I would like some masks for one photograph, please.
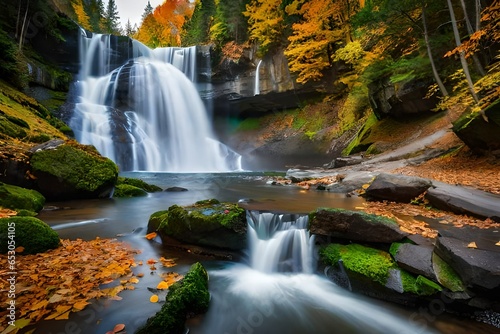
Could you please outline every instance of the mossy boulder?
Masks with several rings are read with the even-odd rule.
[[[45,197],[37,191],[23,188],[16,186],[0,182],[0,207],[8,208],[15,210],[25,210],[35,212],[39,212],[43,208],[45,201]]]
[[[46,148],[35,149],[30,160],[32,173],[35,183],[35,188],[43,194],[47,199],[54,200],[79,199],[105,197],[109,197],[117,180],[118,174],[118,168],[114,162],[109,159],[102,156],[91,146],[80,145],[72,142],[68,142],[54,147],[50,146],[46,146]]]
[[[185,207],[174,205],[168,208],[168,210],[155,213],[150,217],[148,230],[154,230],[151,226],[157,226],[157,229],[165,244],[168,244],[169,237],[181,242],[195,245],[220,248],[220,249],[241,250],[246,249],[246,213],[244,209],[233,203],[222,203],[216,200],[206,200],[197,202],[193,205]]]
[[[142,180],[133,178],[123,177],[119,176],[117,180],[117,185],[116,183],[114,194],[113,192],[113,197],[132,197],[147,196],[147,193],[154,192],[162,191],[162,188],[154,185],[149,184]]]
[[[398,266],[389,253],[381,250],[357,244],[342,245],[340,244],[330,244],[320,250],[320,257],[323,263],[338,272],[344,275],[343,280],[348,282],[350,289],[376,297],[387,299],[404,303],[407,301],[401,294],[408,294],[415,297],[432,295],[442,290],[439,285],[420,275],[416,276],[398,267]]]
[[[479,112],[465,112],[458,120],[453,123],[453,130],[458,137],[473,151],[480,154],[487,154],[492,153],[500,157],[500,98],[484,110],[484,115],[486,116],[487,120]]]
[[[165,303],[156,315],[148,319],[146,324],[135,333],[138,334],[177,334],[185,333],[185,323],[186,319],[189,315],[205,313],[208,309],[210,297],[208,289],[208,274],[204,267],[199,263],[194,263],[184,278],[170,287]]]
[[[155,185],[148,184],[148,183],[140,179],[131,178],[119,176],[117,180],[117,185],[124,184],[130,185],[144,190],[145,191],[150,193],[153,192],[158,192],[162,191],[162,188]]]
[[[144,190],[140,188],[131,185],[125,184],[119,184],[115,186],[115,191],[114,189],[113,197],[136,197],[147,196],[147,192]]]
[[[60,239],[57,233],[41,220],[33,217],[16,217],[2,218],[0,220],[0,252],[3,254],[8,252],[11,240],[15,240],[15,247],[21,246],[25,248],[22,254],[34,254],[56,248],[60,245]],[[12,235],[12,239],[8,237]]]
[[[398,223],[394,220],[386,217],[355,211],[341,209],[325,208],[320,208],[310,214],[310,233],[324,236],[367,242],[377,242],[392,243],[403,239],[408,234],[400,230]]]

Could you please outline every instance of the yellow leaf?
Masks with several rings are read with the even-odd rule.
[[[86,305],[90,304],[86,301],[80,301],[73,304],[73,309],[77,311],[83,310],[86,306]]]
[[[137,277],[133,277],[129,279],[129,282],[133,284],[135,284],[139,283],[139,279]]]
[[[1,334],[15,333],[26,326],[30,323],[30,319],[22,318],[23,319],[19,319],[14,322],[14,326],[10,325],[3,331],[2,330]]]
[[[156,295],[152,295],[150,298],[150,302],[153,303],[157,303],[159,299],[160,298]]]
[[[33,306],[31,309],[33,311],[38,309],[43,308],[49,304],[49,301],[47,300],[43,300],[39,302],[34,305]]]
[[[55,303],[60,302],[63,298],[63,296],[59,294],[54,294],[54,296],[53,294],[51,298],[50,296],[49,303]]]
[[[55,318],[55,320],[65,320],[69,319],[69,317],[70,311],[68,311]]]
[[[149,240],[150,240],[154,239],[157,235],[157,233],[155,232],[153,232],[148,234],[144,237]]]
[[[471,242],[466,246],[469,248],[477,248],[477,246],[475,242]]]
[[[70,311],[72,307],[73,306],[65,305],[58,305],[56,308],[55,312],[44,319],[46,320],[50,320],[54,319],[59,320],[68,319],[67,317],[65,318],[61,318],[59,317],[64,317],[67,312],[69,314],[65,316],[69,316]]]
[[[169,282],[162,281],[157,285],[157,289],[168,289],[171,284],[167,283]]]

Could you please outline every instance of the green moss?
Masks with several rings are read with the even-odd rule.
[[[27,136],[27,132],[20,126],[19,125],[12,122],[5,116],[0,116],[0,134],[4,135],[4,137],[6,136],[14,138],[21,139]]]
[[[325,263],[332,265],[336,265],[341,258],[346,269],[363,275],[385,286],[389,273],[389,269],[394,268],[396,265],[388,253],[372,248],[363,246],[358,244],[343,245],[337,244],[331,244],[320,251],[320,256]]]
[[[45,134],[37,134],[39,135],[35,135],[28,138],[29,141],[35,143],[43,143],[48,141],[52,138],[49,135]]]
[[[165,303],[157,314],[148,320],[146,324],[135,333],[138,334],[179,334],[185,332],[185,320],[189,314],[198,314],[206,312],[208,308],[210,297],[208,289],[208,274],[203,266],[199,263],[195,263],[183,279],[170,287]]]
[[[425,296],[433,294],[442,290],[440,286],[422,276],[416,277],[410,273],[398,267],[394,260],[391,257],[389,253],[376,249],[356,244],[343,245],[339,244],[331,244],[320,250],[320,256],[322,261],[327,265],[337,266],[340,259],[347,270],[363,275],[384,286],[386,285],[390,270],[395,270],[399,271],[404,292]],[[400,244],[394,243],[392,248],[393,252]]]
[[[39,212],[43,208],[45,201],[45,197],[38,192],[34,190],[26,189],[12,185],[10,185],[0,182],[0,206],[11,209],[16,210],[24,209],[26,210]]]
[[[367,150],[373,143],[373,141],[370,141],[369,138],[372,128],[378,121],[375,115],[373,113],[368,116],[365,123],[358,132],[356,136],[342,152],[342,155],[346,155],[345,156],[361,152]]]
[[[99,189],[104,185],[115,185],[118,175],[118,167],[110,160],[95,153],[95,149],[88,148],[83,149],[68,145],[61,145],[55,149],[38,151],[33,154],[30,161],[34,171],[46,173],[54,176],[72,185],[77,189],[93,192]]]
[[[402,244],[403,243],[393,242],[390,247],[389,252],[393,257],[395,257],[398,251]]]
[[[125,184],[139,188],[147,192],[157,192],[162,191],[162,188],[158,187],[159,186],[149,184],[142,180],[138,179],[123,177],[119,176],[117,181],[117,185]]]
[[[196,202],[195,205],[200,207],[207,206],[215,204],[220,204],[220,201],[212,198],[212,199],[201,200]]]
[[[9,244],[12,239],[9,238],[9,232],[13,232],[12,236],[16,247],[22,246],[24,249],[23,254],[33,254],[46,251],[50,249],[56,248],[60,245],[60,240],[58,234],[42,221],[33,217],[12,217],[0,219],[0,253],[7,253]]]
[[[452,267],[437,255],[434,252],[432,258],[434,272],[436,273],[437,279],[439,283],[450,290],[454,292],[460,292],[465,291],[465,286],[461,279]]]
[[[148,231],[152,232],[153,231],[157,231],[163,219],[165,219],[165,217],[164,217],[168,212],[168,210],[163,210],[154,213],[150,216],[148,224]]]
[[[113,197],[136,197],[147,196],[147,192],[144,190],[140,188],[127,184],[117,184],[115,187],[114,194],[113,192]]]

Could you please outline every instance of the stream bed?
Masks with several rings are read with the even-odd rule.
[[[146,320],[160,309],[164,296],[160,295],[160,303],[150,303],[149,298],[151,293],[148,289],[156,286],[162,271],[174,271],[184,275],[192,263],[199,261],[208,269],[210,277],[211,306],[206,316],[199,316],[188,321],[189,332],[193,334],[266,333],[424,333],[468,334],[481,333],[498,333],[498,329],[487,325],[445,314],[434,314],[431,308],[409,309],[353,294],[340,288],[313,272],[284,273],[272,271],[268,272],[256,269],[251,260],[246,259],[239,263],[220,261],[182,251],[163,248],[158,237],[150,242],[145,237],[149,216],[156,211],[163,210],[174,204],[187,205],[203,199],[216,198],[221,201],[237,202],[242,199],[251,210],[297,213],[307,213],[319,207],[334,207],[353,209],[362,205],[365,199],[326,192],[274,185],[269,184],[265,173],[188,174],[129,172],[122,176],[139,178],[163,188],[184,187],[186,191],[152,193],[149,197],[58,202],[46,203],[46,208],[38,217],[53,227],[63,239],[117,238],[140,250],[136,261],[162,257],[176,259],[177,266],[146,273],[132,291],[120,292],[121,301],[105,300],[95,301],[81,312],[71,314],[69,320],[43,321],[38,324],[35,333],[52,334],[104,334],[120,323],[126,324],[127,333],[134,333]]]

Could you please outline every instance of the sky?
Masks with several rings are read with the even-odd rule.
[[[129,19],[133,27],[135,24],[140,25],[141,21],[141,17],[144,12],[145,7],[147,6],[148,0],[115,0],[116,6],[117,4],[118,12],[120,17],[121,27],[124,28],[128,19]],[[159,5],[163,3],[164,0],[149,0],[153,8],[155,8]],[[108,1],[104,1],[105,5]]]

